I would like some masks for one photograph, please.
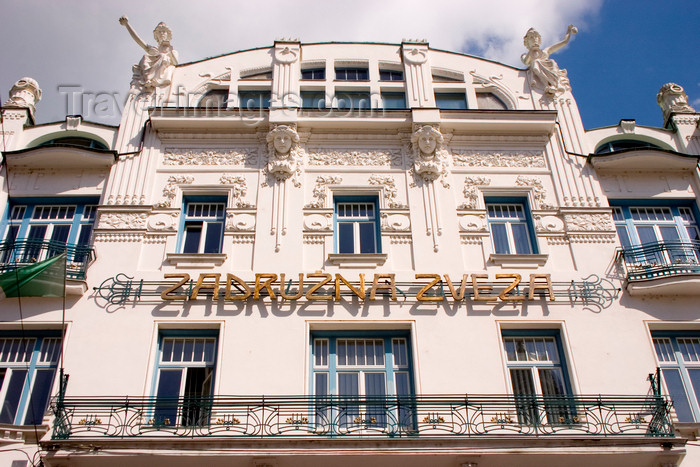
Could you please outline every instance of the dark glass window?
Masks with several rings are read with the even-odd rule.
[[[389,70],[380,70],[380,81],[403,81],[404,79],[403,71]]]
[[[405,93],[401,92],[382,92],[381,95],[383,107],[385,109],[406,109],[406,100]]]
[[[368,70],[367,68],[335,68],[336,76],[336,80],[345,81],[365,81],[369,79]]]
[[[314,68],[312,69],[305,69],[301,71],[301,80],[325,80],[325,68]]]
[[[240,108],[245,109],[266,109],[270,107],[271,93],[268,91],[240,91],[239,96]]]
[[[435,97],[436,105],[438,109],[447,110],[466,110],[467,106],[466,97],[464,93],[435,93]]]

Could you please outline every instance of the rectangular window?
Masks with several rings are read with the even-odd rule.
[[[519,423],[524,424],[546,423],[550,424],[573,423],[576,410],[564,396],[571,394],[565,363],[562,358],[563,352],[558,331],[503,331],[503,342],[510,382],[516,401]],[[543,401],[540,407],[538,400]]]
[[[301,104],[303,109],[326,109],[325,100],[325,92],[309,91],[301,91]]]
[[[0,423],[8,424],[23,425],[41,424],[47,408],[56,372],[57,365],[61,349],[61,341],[60,332],[21,337],[23,336],[16,334],[0,336]]]
[[[463,93],[440,93],[436,92],[435,94],[436,108],[444,110],[465,110],[469,107],[467,107],[466,95]]]
[[[487,218],[491,235],[494,253],[499,254],[531,254],[535,251],[529,213],[525,203],[493,203],[486,200]]]
[[[380,81],[403,81],[404,79],[403,71],[393,70],[380,70]]]
[[[156,403],[152,420],[153,425],[176,426],[200,426],[209,424],[217,348],[217,332],[198,332],[171,331],[164,333],[160,336],[157,369],[157,380],[155,384]]]
[[[406,109],[406,102],[405,93],[401,92],[382,92],[381,95],[383,107],[385,109]]]
[[[413,392],[410,340],[406,332],[353,332],[317,332],[312,334],[312,391],[319,401],[316,410],[316,424],[327,425],[334,420],[340,430],[346,430],[359,425],[371,428],[385,427],[390,420],[397,420],[404,430],[414,425],[413,416],[414,410],[409,402],[400,407],[387,405],[387,396],[411,396]],[[340,396],[340,403],[332,408],[322,403],[328,395]]]
[[[679,422],[700,422],[700,333],[655,333],[652,336],[658,363],[661,369],[664,383],[673,403]]]
[[[271,95],[270,91],[239,91],[239,105],[241,109],[266,109],[270,107]]]
[[[301,72],[301,80],[325,80],[325,68],[314,68],[312,69],[303,69]]]
[[[339,109],[347,110],[370,109],[370,94],[365,92],[340,92],[336,93],[337,107]]]
[[[221,253],[224,227],[225,221],[226,199],[219,197],[191,197],[185,199],[183,218],[183,225],[181,243],[181,253]]]
[[[377,210],[377,197],[336,197],[335,202],[335,224],[336,252],[340,254],[380,253],[380,243],[379,216]]]
[[[367,68],[335,68],[336,77],[335,79],[339,81],[366,81],[369,79],[368,70]]]

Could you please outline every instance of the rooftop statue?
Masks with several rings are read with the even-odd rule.
[[[555,61],[549,56],[567,44],[570,40],[572,35],[578,32],[577,28],[572,25],[569,25],[563,40],[544,49],[540,49],[542,40],[540,35],[534,28],[530,28],[524,37],[524,44],[528,51],[527,53],[522,55],[521,59],[524,64],[528,66],[528,75],[530,83],[533,88],[537,88],[540,84],[544,86],[545,93],[554,96],[562,93],[571,89],[566,70],[560,69]]]
[[[163,21],[157,25],[153,32],[154,37],[158,45],[152,46],[145,43],[130,25],[126,16],[122,16],[119,20],[120,24],[126,27],[131,36],[139,46],[145,50],[145,54],[138,64],[133,66],[133,76],[131,84],[131,92],[137,93],[151,91],[156,88],[169,85],[175,67],[178,63],[178,53],[173,48],[170,42],[172,38],[172,31]]]
[[[668,120],[672,113],[695,113],[695,109],[688,104],[688,97],[682,86],[674,83],[667,83],[661,87],[657,95],[657,103],[662,108],[664,120]]]

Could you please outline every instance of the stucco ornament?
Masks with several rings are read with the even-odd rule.
[[[395,181],[392,177],[375,174],[369,177],[368,181],[370,185],[380,185],[384,187],[384,197],[385,205],[390,208],[403,208],[406,206],[397,199],[398,192]]]
[[[42,92],[36,80],[29,77],[23,77],[15,82],[9,93],[9,99],[4,105],[5,107],[28,108],[33,116],[35,109],[35,104],[39,102],[41,98]]]
[[[295,129],[286,125],[279,125],[270,131],[267,135],[268,163],[266,167],[267,173],[280,181],[288,179],[291,177],[295,186],[300,186],[298,179],[301,171],[300,166],[302,159],[302,150],[299,144],[300,139],[298,134]]]
[[[274,57],[278,62],[287,64],[295,62],[298,58],[300,53],[300,47],[290,44],[283,47],[276,48],[274,52]]]
[[[175,231],[177,228],[178,213],[160,213],[149,216],[147,221],[147,225],[149,230],[156,231]]]
[[[166,186],[163,189],[163,198],[156,205],[157,207],[166,208],[171,207],[173,201],[176,195],[178,185],[183,184],[190,184],[194,182],[194,177],[190,176],[181,175],[179,176],[171,176],[168,178]]]
[[[476,176],[474,177],[465,177],[465,186],[463,192],[466,201],[458,207],[461,209],[473,209],[477,207],[479,198],[480,189],[477,187],[490,185],[491,181],[488,177]]]
[[[249,207],[253,206],[243,200],[247,192],[247,186],[245,178],[241,176],[227,175],[222,175],[219,180],[219,183],[223,185],[231,185],[232,202],[235,207],[243,208],[245,207]]]
[[[316,184],[313,190],[313,200],[304,207],[309,208],[324,208],[328,194],[327,185],[338,185],[342,182],[342,178],[338,176],[318,176],[316,179]]]
[[[175,67],[178,63],[178,54],[171,45],[172,35],[171,29],[163,22],[159,23],[153,31],[153,35],[158,45],[154,46],[145,43],[130,25],[126,16],[122,16],[119,20],[120,24],[126,27],[130,35],[139,46],[144,49],[145,53],[139,63],[132,68],[133,74],[130,92],[137,94],[143,92],[149,92],[153,90],[170,84]]]
[[[553,206],[546,202],[546,191],[543,185],[541,180],[535,177],[528,177],[520,175],[516,180],[516,185],[526,187],[532,187],[535,204],[537,209],[551,209]]]
[[[531,87],[536,88],[542,88],[547,95],[556,96],[570,90],[571,89],[567,73],[565,69],[560,69],[558,64],[549,56],[566,45],[570,40],[572,35],[578,32],[577,28],[569,24],[566,34],[562,40],[544,49],[540,49],[542,41],[541,35],[533,28],[529,29],[524,37],[524,44],[528,51],[527,53],[522,55],[521,59],[524,64],[528,66],[528,77]]]
[[[442,185],[449,188],[449,186],[445,179],[446,173],[447,161],[449,156],[447,151],[443,147],[444,139],[440,131],[433,127],[427,125],[420,128],[414,132],[411,138],[414,162],[413,167],[414,173],[426,181],[432,181],[442,178]]]
[[[124,229],[145,229],[148,215],[145,213],[108,213],[100,215],[99,228]]]
[[[695,109],[688,104],[688,97],[682,86],[674,83],[668,83],[663,85],[657,95],[657,103],[662,108],[664,120],[667,120],[672,113],[695,113]]]

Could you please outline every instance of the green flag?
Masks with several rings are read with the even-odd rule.
[[[9,297],[63,297],[65,293],[66,252],[49,259],[13,270],[0,275],[0,300]]]

